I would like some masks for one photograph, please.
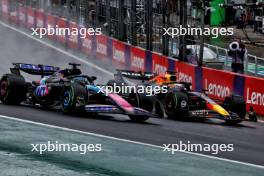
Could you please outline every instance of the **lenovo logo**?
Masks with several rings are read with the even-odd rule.
[[[253,92],[255,91],[250,92],[250,88],[247,88],[247,94],[246,98],[247,96],[246,102],[249,104],[255,105],[259,105],[264,106],[264,94],[259,92]]]
[[[178,71],[178,81],[183,82],[192,83],[192,77],[184,73]]]
[[[114,48],[113,51],[113,59],[119,62],[125,63],[125,56],[124,52]]]
[[[231,92],[229,87],[218,84],[212,83],[210,82],[209,84],[208,81],[209,80],[205,79],[205,89],[209,90],[208,91],[208,94],[211,95],[221,98],[224,98],[230,95]]]
[[[154,73],[161,74],[163,74],[167,72],[167,68],[165,66],[158,64],[154,64]]]
[[[97,45],[97,52],[104,55],[107,55],[107,48],[105,44],[99,43]]]
[[[85,38],[83,41],[83,47],[91,50],[92,48],[92,41],[89,39]]]
[[[34,22],[34,17],[32,16],[28,16],[28,20],[27,20],[29,24],[33,24]]]
[[[145,59],[136,56],[132,57],[132,64],[131,62],[132,67],[137,68],[141,70],[144,70],[145,69],[145,65],[144,60]]]

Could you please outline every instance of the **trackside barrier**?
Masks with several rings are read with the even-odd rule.
[[[80,40],[79,39],[80,35],[79,37],[79,31],[78,33],[79,26],[74,22],[69,22],[69,27],[70,31],[71,31],[69,36],[68,37],[68,47],[72,49],[78,49],[80,45],[79,44]]]
[[[253,77],[249,76],[244,76],[245,81],[244,88],[244,97],[247,104],[247,106],[248,110],[250,106],[254,106],[253,107],[259,115],[264,115],[264,79],[260,78]]]
[[[196,91],[208,90],[209,96],[220,99],[233,93],[243,96],[247,104],[247,109],[252,105],[259,115],[264,115],[264,79],[244,75],[236,74],[231,72],[202,67],[198,67],[194,65],[178,61],[178,60],[147,51],[141,48],[135,47],[104,35],[96,36],[91,36],[87,35],[84,39],[79,36],[48,36],[49,39],[57,40],[72,49],[78,49],[85,54],[91,56],[95,56],[96,58],[114,65],[118,68],[140,71],[152,71],[158,73],[163,73],[167,70],[176,72],[178,76],[178,80],[192,83],[192,89]],[[68,22],[66,19],[62,18],[30,8],[26,9],[20,6],[19,11],[19,20],[22,25],[26,21],[26,26],[30,28],[36,26],[48,26],[53,27],[57,25],[60,27],[70,27],[68,28],[78,27],[78,25],[72,22]],[[8,20],[10,16],[8,12],[8,0],[0,0],[3,18]]]
[[[1,13],[3,14],[1,14],[4,19],[8,19],[9,17],[9,1],[7,0],[1,0]]]
[[[27,10],[27,19],[26,17],[27,21],[27,23],[26,21],[27,26],[29,29],[34,28],[35,28],[36,24],[36,10],[33,8],[28,7]]]
[[[95,37],[91,35],[86,35],[85,38],[79,38],[79,42],[81,46],[80,47],[81,52],[82,52],[87,55],[92,56],[93,56],[96,54],[94,53],[96,44]],[[84,28],[84,26],[79,26],[79,28]]]
[[[26,8],[22,6],[21,5],[18,9],[19,23],[21,26],[26,26]]]
[[[153,53],[152,56],[152,72],[159,74],[163,74],[166,73],[167,69],[168,71],[169,64],[169,60],[168,58],[164,56],[159,54],[160,53]]]
[[[36,10],[35,14],[36,16],[36,21],[35,19],[36,23],[36,27],[39,28],[44,28],[45,26],[46,14],[45,14],[43,9],[40,9]]]
[[[47,15],[46,13],[46,28],[50,28],[48,27],[52,28],[55,28],[56,23],[58,18],[56,16],[52,16],[54,15],[48,13]],[[56,39],[55,35],[51,34],[49,34],[47,35],[49,39],[55,40]]]
[[[230,95],[234,92],[233,84],[235,75],[225,71],[220,70],[216,70],[208,68],[203,68],[202,72],[203,74],[203,89],[208,91],[208,95],[211,97],[216,98],[222,100],[224,100],[224,98]]]
[[[130,58],[128,54],[131,51],[127,51],[130,49],[130,46],[128,46],[125,44],[117,40],[113,39],[112,40],[112,62],[116,67],[121,69],[125,69],[129,68],[129,65],[126,64],[129,62]]]
[[[147,66],[147,62],[146,61],[148,57],[147,58],[147,54],[145,50],[144,49],[132,46],[131,45],[131,49],[130,64],[130,68],[131,70],[142,71],[146,71]]]
[[[107,44],[109,43],[108,42],[109,38],[108,37],[104,35],[99,35],[101,36],[97,36],[96,39],[96,58],[99,59],[104,60],[108,60],[106,59],[110,56],[111,59],[111,55],[108,50],[108,48],[111,46]]]
[[[58,20],[57,20],[55,25],[55,29],[69,29],[69,25],[68,21],[64,18],[58,18]],[[57,33],[56,37],[57,41],[61,43],[61,44],[65,44],[65,46],[68,39],[69,36],[68,36],[66,31],[61,30]]]
[[[18,13],[20,12],[18,11],[13,11],[9,10],[9,21],[13,22],[14,23],[18,23],[19,22],[19,18],[17,17],[19,17]]]
[[[175,70],[177,75],[178,81],[187,82],[192,84],[192,90],[195,90],[196,86],[196,76],[197,78],[196,71],[196,66],[191,64],[186,63],[178,61],[176,61],[175,64]]]

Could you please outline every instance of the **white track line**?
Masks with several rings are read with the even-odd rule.
[[[88,132],[72,129],[64,127],[54,126],[56,125],[51,125],[43,123],[20,119],[15,117],[0,115],[0,118],[5,119],[21,122],[33,125],[36,125],[49,128],[61,130],[69,132],[71,132],[88,135],[113,140],[130,143],[155,148],[163,150],[164,148],[164,147],[156,145],[146,143],[135,141],[130,140],[126,139],[118,138],[95,133]],[[245,165],[251,167],[262,169],[264,169],[264,166],[260,165],[253,164],[244,162],[237,161],[229,159],[222,158],[208,155],[191,152],[185,151],[178,151],[184,153],[198,156],[203,157],[209,158],[232,163]]]
[[[111,76],[115,75],[112,72],[108,71],[105,69],[94,64],[72,54],[62,49],[56,47],[51,44],[48,43],[29,34],[20,30],[5,23],[1,21],[0,20],[0,25],[1,25],[5,27],[15,31],[23,35],[27,36],[27,37],[36,41],[53,49],[70,57],[85,64],[94,68],[95,68],[100,71]]]
[[[32,124],[47,127],[56,129],[60,129],[66,131],[74,132],[84,134],[110,139],[125,142],[142,145],[150,147],[158,148],[163,149],[163,147],[155,145],[124,139],[107,136],[94,133],[91,133],[77,130],[56,126],[50,125],[42,123],[25,120],[20,119],[13,117],[4,116],[0,115],[0,118],[3,118],[22,122],[30,124]],[[66,55],[73,58],[74,59],[86,64],[99,70],[113,77],[113,73],[106,70],[94,64],[84,60],[83,59],[72,54],[68,52],[58,48],[52,45],[34,37],[20,30],[0,21],[0,25],[15,31],[28,37],[40,43],[49,47]],[[217,157],[202,154],[184,151],[181,151],[181,152],[190,154],[219,160],[238,164],[241,164],[253,167],[264,169],[264,166],[243,162],[233,160]]]

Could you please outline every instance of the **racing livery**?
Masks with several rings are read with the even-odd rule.
[[[120,96],[116,94],[110,94],[106,95],[99,87],[94,84],[96,77],[92,76],[83,75],[79,68],[80,64],[70,63],[71,68],[62,69],[52,66],[38,65],[19,63],[14,63],[14,68],[11,68],[11,74],[4,74],[0,80],[0,99],[3,104],[18,104],[23,103],[28,105],[45,107],[48,108],[60,108],[65,113],[73,113],[84,112],[92,114],[103,113],[115,113],[128,115],[131,120],[138,122],[146,121],[152,114],[147,111],[137,107],[133,107],[130,103]],[[21,74],[22,71],[31,75],[38,75],[42,77],[39,81],[27,82]]]
[[[202,92],[196,92],[191,90],[191,83],[181,82],[177,81],[176,73],[171,73],[167,72],[166,74],[145,73],[125,70],[117,70],[117,72],[115,75],[115,80],[110,80],[107,85],[127,85],[131,84],[131,81],[127,79],[140,80],[140,82],[138,83],[133,82],[138,86],[165,86],[167,87],[167,92],[161,92],[157,94],[153,93],[151,97],[147,95],[142,93],[135,93],[125,94],[121,95],[132,104],[152,112],[160,117],[177,118],[184,118],[189,117],[202,119],[207,118],[215,118],[219,119],[224,120],[229,123],[236,124],[241,122],[245,118],[246,112],[246,104],[241,96],[233,95],[225,97],[224,101],[214,100],[208,97],[205,90]],[[151,89],[155,91],[155,88]]]

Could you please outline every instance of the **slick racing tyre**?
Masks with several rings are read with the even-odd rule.
[[[132,121],[138,123],[142,123],[149,119],[149,117],[147,116],[143,116],[129,115],[129,117],[131,120]]]
[[[246,113],[246,103],[243,98],[243,97],[236,95],[232,95],[230,96],[225,98],[223,106],[227,111],[230,111],[237,114],[241,119],[245,119]]]
[[[155,98],[151,97],[153,96],[148,96],[142,93],[132,93],[129,95],[129,99],[127,99],[128,102],[135,107],[137,107],[141,108],[150,112],[153,110],[153,103]]]
[[[168,117],[169,118],[176,119],[176,118],[180,119],[183,118],[187,118],[189,115],[188,97],[184,92],[170,92],[166,95],[165,102],[165,111]]]
[[[27,87],[27,85],[24,78],[21,76],[13,74],[7,74],[3,76],[0,81],[0,99],[2,103],[6,104],[10,104],[15,105],[19,104],[26,99]]]
[[[78,111],[81,112],[85,110],[85,106],[88,101],[88,92],[84,86],[77,84],[72,84],[72,85],[64,87],[61,96],[61,101],[62,111],[67,114],[70,114]]]

